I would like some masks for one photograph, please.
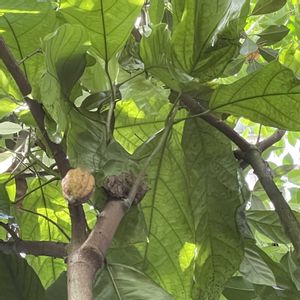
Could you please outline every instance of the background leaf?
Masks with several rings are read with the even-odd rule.
[[[8,135],[16,133],[22,130],[22,128],[19,124],[10,122],[9,121],[5,121],[5,122],[0,123],[0,134],[3,135]]]
[[[290,241],[286,235],[279,220],[277,213],[274,211],[264,211],[250,210],[246,212],[248,222],[251,225],[260,232],[267,236],[268,237],[276,243],[290,243]],[[298,220],[300,220],[300,214],[298,214]]]
[[[40,300],[44,299],[44,290],[42,285],[38,277],[32,268],[28,264],[25,259],[19,257],[14,255],[7,255],[0,252],[0,277],[1,297],[4,299],[22,300],[26,299],[35,300]]]
[[[282,25],[272,25],[270,26],[258,34],[256,34],[260,37],[257,41],[257,44],[270,45],[274,44],[280,41],[281,40],[288,34],[289,30],[286,26]]]
[[[242,116],[258,123],[279,128],[284,128],[290,130],[300,130],[300,124],[297,111],[300,107],[300,82],[294,75],[292,71],[286,68],[277,62],[272,62],[260,70],[245,77],[229,85],[221,85],[214,93],[210,102],[210,109],[221,112]]]
[[[280,9],[285,5],[287,1],[285,0],[258,0],[252,12],[252,15],[258,15],[271,13],[276,11]]]

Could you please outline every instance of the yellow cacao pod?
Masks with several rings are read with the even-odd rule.
[[[80,168],[70,169],[62,181],[62,188],[63,194],[65,199],[69,201],[70,204],[78,204],[86,202],[89,198],[93,192],[95,188],[95,180],[93,175],[87,171]]]

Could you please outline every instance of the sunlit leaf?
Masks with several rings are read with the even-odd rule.
[[[12,113],[18,106],[15,102],[10,99],[10,98],[3,96],[0,95],[0,119]]]
[[[196,264],[195,269],[195,284],[194,291],[195,295],[200,295],[205,299],[218,299],[226,282],[238,268],[242,259],[243,252],[240,235],[236,228],[235,214],[233,213],[240,204],[237,177],[237,167],[233,157],[230,144],[222,134],[208,125],[203,121],[190,120],[186,122],[183,137],[182,144],[185,155],[186,166],[188,171],[187,176],[189,201],[191,206],[195,229],[195,237],[198,248],[198,255],[195,259]]]
[[[8,0],[0,2],[0,29],[1,35],[18,61],[24,60],[27,56],[30,56],[21,66],[25,74],[29,79],[31,84],[36,87],[42,71],[44,67],[43,62],[43,56],[37,53],[33,55],[41,46],[41,39],[47,34],[51,32],[55,29],[56,25],[55,11],[49,1],[21,0],[16,3],[14,0]]]
[[[151,23],[156,24],[160,23],[163,17],[165,5],[164,1],[158,0],[151,0],[150,5],[149,11],[150,19]]]
[[[140,12],[141,7],[144,2],[143,0],[117,0],[112,2],[109,0],[101,0],[96,2],[76,0],[71,0],[67,1],[63,1],[60,8],[60,11],[68,22],[72,24],[82,24],[88,31],[94,47],[97,49],[102,59],[109,61],[122,47],[125,43],[129,35]]]
[[[22,203],[22,208],[18,210],[17,221],[20,226],[20,234],[22,239],[29,240],[44,240],[64,242],[68,241],[67,236],[70,236],[70,219],[67,204],[62,195],[60,185],[52,182],[38,188],[41,184],[46,184],[45,180],[34,179],[29,186],[29,191],[33,191],[26,197]],[[26,258],[39,276],[45,288],[54,282],[63,270],[64,271],[66,267],[63,260],[49,257],[42,257],[27,256]],[[27,211],[21,210],[26,209]]]

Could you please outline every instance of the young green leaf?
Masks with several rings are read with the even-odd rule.
[[[252,12],[252,15],[258,15],[271,13],[277,11],[283,7],[286,3],[288,1],[284,0],[258,0],[258,1]]]
[[[276,43],[283,39],[289,32],[289,30],[286,26],[282,25],[272,25],[270,26],[260,33],[256,34],[260,37],[257,41],[257,44],[262,45],[271,45]]]
[[[12,134],[17,133],[22,130],[22,128],[19,124],[10,122],[9,121],[5,121],[5,122],[0,123],[0,135],[8,135]]]
[[[271,48],[259,48],[259,52],[264,59],[268,62],[270,62],[276,59],[277,59],[279,51],[278,53],[278,51]]]

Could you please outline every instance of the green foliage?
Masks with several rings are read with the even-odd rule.
[[[17,256],[13,255],[7,255],[0,252],[1,280],[1,297],[8,299],[16,299],[14,300],[28,299],[37,300],[44,299],[44,289],[37,275],[34,271],[26,261],[26,260]]]
[[[31,96],[41,103],[46,112],[44,124],[51,140],[62,145],[73,167],[83,167],[94,173],[96,180],[96,192],[84,207],[88,225],[91,229],[107,198],[102,188],[105,177],[126,172],[138,174],[141,170],[150,189],[138,207],[132,207],[120,224],[107,257],[108,265],[97,274],[94,289],[94,299],[265,300],[300,299],[300,272],[291,244],[261,184],[248,168],[242,170],[234,155],[235,147],[227,137],[201,119],[188,113],[180,98],[184,94],[195,99],[203,108],[221,119],[251,143],[259,142],[274,133],[275,128],[291,130],[282,141],[262,154],[271,164],[274,181],[287,199],[296,216],[300,220],[299,157],[293,153],[299,148],[300,75],[300,7],[296,0],[187,0],[150,0],[145,6],[142,0],[110,0],[14,1],[0,2],[0,32],[33,87]],[[45,140],[28,110],[10,74],[1,61],[0,66],[0,222],[0,246],[15,239],[4,228],[10,226],[22,240],[68,242],[71,232],[69,211],[60,188],[61,178]],[[60,258],[27,255],[23,258],[0,254],[2,295],[7,299],[66,299],[66,263]],[[170,97],[175,90],[179,99]]]
[[[96,278],[94,285],[94,300],[109,299],[116,300],[121,298],[122,299],[134,300],[143,299],[147,300],[148,299],[169,300],[174,299],[159,287],[155,285],[151,280],[141,272],[134,268],[123,265],[114,264],[112,265],[108,265],[104,270],[100,271]]]
[[[236,208],[240,205],[239,192],[236,169],[236,163],[232,155],[231,146],[223,135],[216,130],[212,128],[203,121],[190,120],[186,122],[184,130],[182,142],[185,158],[189,201],[191,206],[195,229],[195,240],[198,247],[199,254],[195,259],[195,272],[196,284],[193,292],[195,295],[200,294],[198,289],[202,289],[200,298],[207,299],[218,299],[223,287],[226,282],[232,275],[240,264],[243,253],[242,241],[239,233],[236,228],[236,224],[234,215]]]
[[[297,109],[300,104],[300,82],[295,77],[293,72],[289,69],[284,67],[277,62],[273,62],[260,70],[245,77],[235,82],[234,84],[221,86],[215,91],[210,101],[210,108],[215,111],[230,113],[247,118],[255,122],[270,126],[292,130],[300,130],[300,125],[297,112]],[[281,105],[284,100],[285,106]]]

